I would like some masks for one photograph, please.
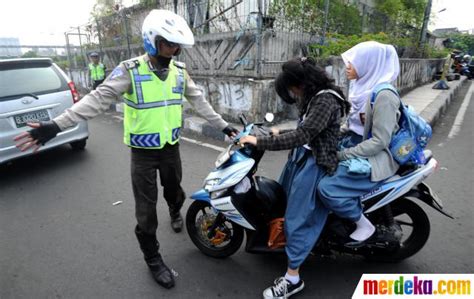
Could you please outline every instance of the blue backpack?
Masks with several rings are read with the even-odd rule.
[[[389,149],[396,162],[401,165],[408,164],[425,164],[426,161],[422,150],[426,147],[432,136],[432,127],[410,106],[405,105],[401,100],[400,109],[399,129],[393,136],[389,146]],[[372,109],[379,92],[387,89],[399,96],[397,91],[390,83],[383,83],[376,86],[373,91],[370,104],[371,104]],[[371,137],[371,132],[369,132],[369,137]]]

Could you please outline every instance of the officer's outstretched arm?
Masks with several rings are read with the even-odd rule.
[[[81,121],[87,120],[95,117],[108,109],[113,101],[121,98],[122,94],[130,89],[131,83],[130,75],[123,65],[119,65],[99,87],[85,96],[77,103],[49,122],[33,123],[27,125],[34,129],[23,133],[13,138],[17,142],[16,146],[23,151],[33,148],[34,152],[38,150],[40,146],[44,144],[56,136],[59,132],[75,125]]]

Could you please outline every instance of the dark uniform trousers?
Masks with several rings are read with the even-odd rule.
[[[158,225],[157,212],[156,207],[158,194],[157,179],[157,171],[159,172],[161,185],[163,186],[163,195],[169,207],[170,215],[176,215],[180,210],[184,202],[185,194],[180,184],[182,179],[182,169],[178,143],[174,145],[167,144],[161,149],[147,149],[131,148],[131,174],[134,197],[135,198],[137,226],[135,230],[150,236],[155,236]]]

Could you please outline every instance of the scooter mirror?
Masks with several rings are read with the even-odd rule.
[[[270,123],[273,122],[274,118],[274,114],[272,113],[266,113],[265,117],[265,121]]]
[[[244,114],[242,112],[240,115],[239,113],[239,118],[244,127],[244,130],[245,128],[248,124],[248,122]]]

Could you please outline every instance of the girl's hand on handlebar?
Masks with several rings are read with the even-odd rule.
[[[240,138],[239,143],[243,148],[244,144],[248,144],[257,145],[257,138],[255,136],[247,135],[249,136],[244,136]]]
[[[274,127],[270,128],[270,135],[275,136],[279,135],[279,129],[278,129]]]

